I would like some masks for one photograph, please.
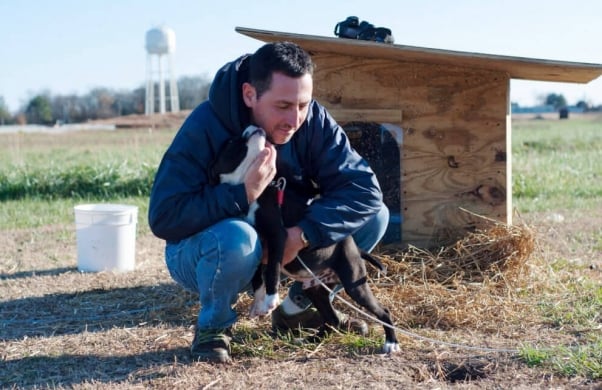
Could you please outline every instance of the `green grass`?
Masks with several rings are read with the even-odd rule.
[[[0,150],[0,201],[24,199],[39,199],[56,200],[64,198],[84,199],[88,198],[105,199],[132,196],[148,196],[157,165],[169,141],[173,136],[172,132],[156,132],[152,133],[131,130],[127,131],[62,134],[17,134],[3,135],[4,141]]]
[[[602,380],[602,332],[599,331],[601,322],[602,304],[602,287],[590,282],[576,281],[564,295],[559,298],[558,294],[553,294],[540,304],[540,311],[551,327],[556,328],[564,332],[578,334],[580,339],[578,346],[557,346],[543,348],[534,346],[523,346],[520,350],[520,358],[528,365],[532,367],[540,367],[558,375],[570,377],[577,375],[594,380]]]
[[[58,201],[62,198],[87,199],[108,199],[116,197],[148,196],[154,173],[162,154],[174,135],[173,131],[128,130],[108,132],[85,132],[74,134],[2,134],[0,142],[0,201],[24,199]],[[513,195],[514,204],[522,212],[562,209],[588,208],[595,207],[602,195],[602,120],[572,119],[567,121],[548,121],[526,120],[513,123],[512,137]]]
[[[73,199],[63,198],[51,200],[47,199],[32,198],[16,200],[4,201],[0,202],[0,229],[10,229],[33,228],[49,225],[54,225],[58,224],[63,225],[73,224],[74,220],[74,212],[73,207],[80,204],[93,203],[102,203],[106,202],[133,205],[138,207],[138,225],[141,233],[148,232],[148,225],[146,221],[148,210],[148,196],[138,196],[136,197],[125,197],[97,198],[94,197]]]
[[[571,377],[578,375],[593,380],[598,380],[602,379],[602,341],[597,341],[599,342],[572,348],[560,347],[549,350],[543,350],[535,348],[531,346],[527,346],[522,349],[520,355],[521,359],[530,367],[544,367],[557,374],[562,376]]]
[[[28,164],[16,167],[11,167],[10,171],[0,173],[0,201],[9,200],[17,200],[23,198],[46,199],[51,200],[63,198],[76,198],[80,199],[93,197],[100,198],[107,198],[125,196],[147,196],[156,171],[156,166],[145,163],[133,164],[124,161],[122,162],[98,164],[94,165],[82,164],[65,167],[52,164],[44,167],[34,166]]]
[[[599,207],[602,191],[602,121],[587,119],[577,119],[565,121],[522,121],[513,123],[512,140],[513,190],[513,200],[518,209],[523,212],[563,209],[590,208]]]
[[[573,346],[556,346],[542,348],[534,346],[523,346],[520,350],[520,358],[528,365],[534,367],[540,367],[558,375],[570,377],[577,375],[594,380],[602,380],[602,286],[598,281],[586,278],[582,276],[575,277],[576,268],[586,266],[578,266],[571,262],[561,258],[550,261],[549,267],[557,279],[547,287],[548,291],[540,293],[539,311],[543,320],[550,328],[557,329],[563,333],[576,335],[579,340],[579,345]]]
[[[570,327],[587,329],[593,324],[602,320],[600,316],[602,312],[602,287],[590,282],[586,283],[582,281],[576,281],[566,286],[568,290],[563,296],[555,295],[553,299],[540,304],[540,309],[544,316],[552,327],[559,328]]]
[[[39,134],[21,133],[0,135],[0,229],[10,229],[36,227],[53,224],[67,224],[73,222],[73,207],[78,204],[106,202],[131,204],[139,207],[139,227],[147,230],[146,217],[148,206],[148,197],[156,169],[164,152],[174,135],[174,131],[127,130],[107,132],[85,132],[54,134]]]

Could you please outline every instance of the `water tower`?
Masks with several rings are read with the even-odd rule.
[[[146,36],[147,65],[145,114],[148,115],[155,113],[155,79],[158,75],[159,112],[163,115],[166,111],[165,78],[164,63],[164,58],[167,58],[167,76],[169,80],[169,104],[171,112],[179,112],[179,103],[177,85],[174,73],[173,58],[173,54],[175,51],[175,32],[166,26],[160,26],[147,31]]]

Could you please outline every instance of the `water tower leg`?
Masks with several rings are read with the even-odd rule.
[[[170,88],[170,104],[171,112],[179,112],[180,109],[179,104],[179,97],[177,83],[175,76],[175,73],[173,61],[173,56],[170,54],[168,54],[169,66]]]
[[[145,101],[145,115],[151,115],[154,111],[154,89],[153,80],[152,73],[153,75],[152,68],[152,55],[148,53],[147,58],[146,86]]]
[[[163,56],[159,55],[159,88],[160,108],[160,112],[161,114],[165,114],[166,110],[165,99],[165,87],[164,74],[162,66],[162,57]]]

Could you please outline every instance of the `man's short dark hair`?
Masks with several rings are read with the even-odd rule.
[[[273,72],[279,72],[289,77],[298,78],[306,74],[313,75],[314,65],[310,55],[297,44],[290,42],[276,42],[266,44],[260,48],[251,56],[250,63],[250,83],[255,87],[258,99],[266,90],[270,88]]]

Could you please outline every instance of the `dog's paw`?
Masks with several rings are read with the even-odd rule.
[[[260,316],[261,310],[261,306],[263,306],[263,304],[257,303],[259,302],[255,299],[252,304],[250,308],[249,315],[250,318],[254,318]]]
[[[260,288],[254,291],[254,299],[251,305],[249,315],[252,318],[263,315],[265,315],[266,295],[265,288]]]
[[[393,354],[398,353],[402,350],[397,342],[385,342],[384,346],[383,347],[383,352],[387,354]]]
[[[277,293],[273,295],[265,295],[261,298],[263,298],[260,303],[256,298],[251,309],[251,317],[258,316],[264,316],[270,314],[273,310],[277,308],[280,303],[280,299]]]
[[[264,308],[266,312],[266,314],[270,313],[279,306],[280,302],[280,299],[278,294],[274,294],[272,295],[266,295],[264,302]]]

